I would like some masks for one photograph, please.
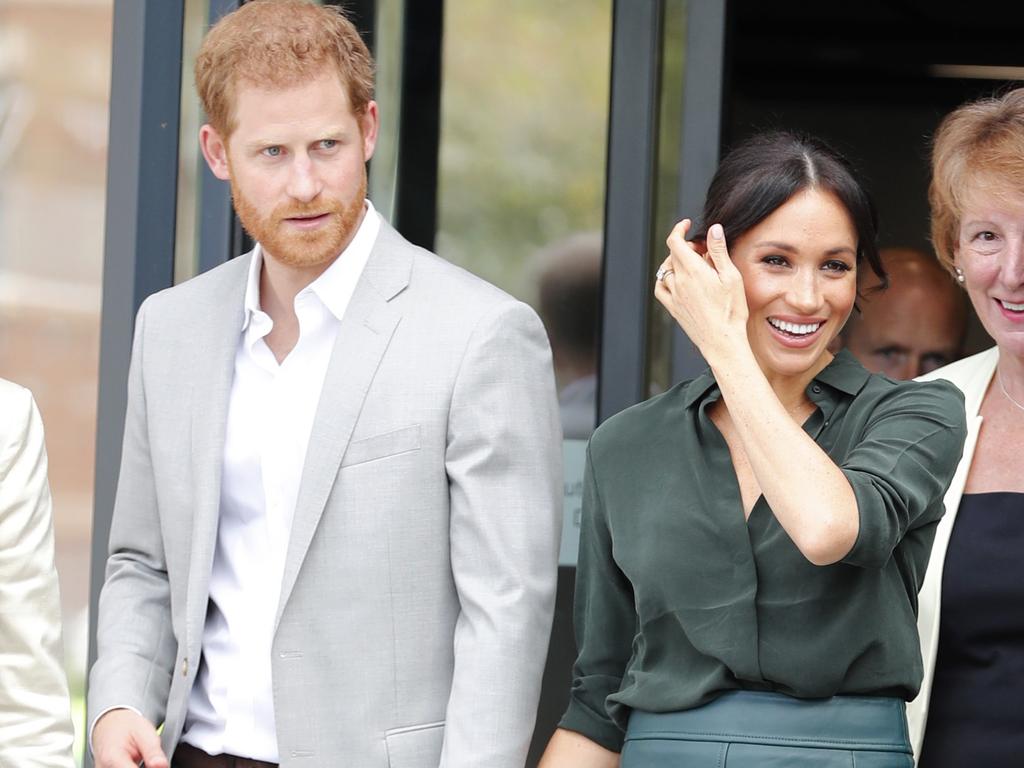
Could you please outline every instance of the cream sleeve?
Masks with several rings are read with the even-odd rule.
[[[73,733],[68,686],[62,660],[62,639],[58,580],[54,560],[51,498],[47,477],[47,463],[41,418],[29,391],[0,379],[0,768],[72,768]]]

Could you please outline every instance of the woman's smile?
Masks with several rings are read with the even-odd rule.
[[[813,343],[820,335],[821,330],[825,327],[825,318],[801,318],[770,316],[766,320],[777,339],[784,345],[796,348],[803,348]]]

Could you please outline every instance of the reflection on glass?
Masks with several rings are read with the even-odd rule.
[[[209,0],[185,0],[181,87],[176,227],[174,266],[174,282],[179,283],[195,275],[198,270],[198,215],[201,199],[199,182],[202,159],[199,152],[198,133],[203,116],[195,86],[193,71],[195,57],[208,26]]]
[[[599,232],[573,234],[539,251],[535,257],[537,264],[538,311],[547,331],[551,345],[564,439],[588,439],[595,427],[602,238]]]
[[[661,69],[659,99],[658,156],[654,204],[654,223],[652,238],[650,274],[654,274],[666,254],[665,239],[680,216],[679,205],[682,169],[681,164],[684,83],[685,79],[685,43],[687,31],[687,1],[671,0],[664,5]],[[649,396],[664,391],[672,385],[672,336],[677,324],[654,298],[651,292],[651,309],[649,313],[647,389]],[[699,211],[689,211],[681,214],[695,219]]]
[[[524,0],[511,4],[497,0],[447,0],[445,7],[437,245],[439,253],[532,304],[546,323],[553,350],[567,438],[588,438],[595,420],[597,330],[600,283],[600,234],[603,217],[612,2]]]
[[[76,705],[76,725],[80,730],[84,715],[82,700],[87,644],[88,573],[92,511],[111,40],[112,0],[70,3],[65,0],[5,0],[0,3],[0,374],[33,390],[45,423],[54,512],[57,565],[60,575],[69,678]]]
[[[369,184],[370,196],[375,207],[387,221],[393,221],[401,119],[402,57],[401,39],[405,12],[405,0],[377,0],[375,12],[375,52],[376,75],[375,96],[381,118],[377,145],[369,170]]]

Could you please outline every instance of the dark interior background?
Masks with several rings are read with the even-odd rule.
[[[1024,4],[987,2],[954,3],[919,0],[863,0],[852,3],[736,0],[730,2],[726,52],[726,84],[723,108],[723,148],[756,131],[773,128],[805,131],[823,138],[853,160],[866,179],[880,212],[880,245],[930,248],[928,198],[930,137],[943,115],[964,102],[1023,85],[1006,77],[1024,78]],[[1019,68],[1017,72],[989,70],[986,78],[942,76],[942,68],[954,66]],[[991,343],[973,316],[967,351],[983,349]]]

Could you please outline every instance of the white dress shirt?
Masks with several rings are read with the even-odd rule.
[[[296,345],[280,365],[264,341],[274,323],[260,308],[259,290],[263,253],[257,244],[252,260],[245,297],[245,317],[236,354],[223,457],[219,524],[211,576],[201,666],[191,693],[183,740],[211,754],[225,753],[276,763],[278,759],[271,672],[271,649],[288,542],[308,443],[325,375],[340,324],[380,228],[380,217],[367,200],[367,211],[351,243],[325,272],[296,296],[294,306],[301,330]]]

